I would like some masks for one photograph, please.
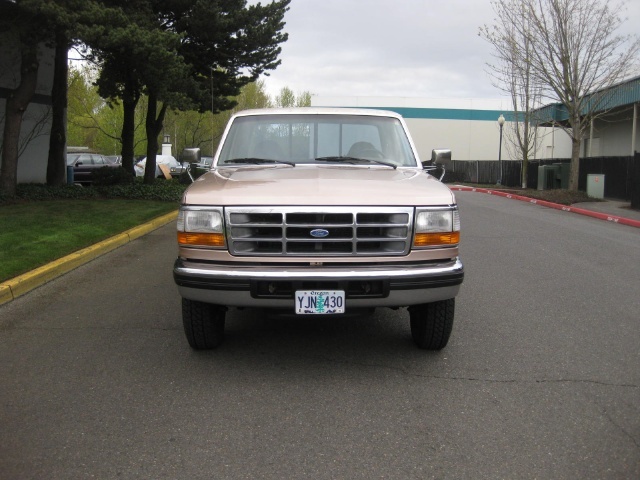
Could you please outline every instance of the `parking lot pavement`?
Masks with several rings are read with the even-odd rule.
[[[192,352],[183,333],[180,297],[171,274],[176,252],[175,225],[169,224],[92,261],[0,308],[0,479],[247,479],[436,479],[640,479],[640,440],[639,299],[640,229],[480,193],[458,193],[462,227],[461,251],[466,278],[456,303],[456,318],[451,342],[442,352],[425,352],[413,347],[407,309],[383,309],[354,319],[269,317],[257,311],[233,309],[228,312],[224,347],[210,352]]]

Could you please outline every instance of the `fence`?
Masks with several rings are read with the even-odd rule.
[[[593,157],[580,159],[578,189],[586,192],[587,174],[600,174],[605,175],[605,197],[627,200],[640,196],[640,154],[636,153],[635,157],[631,156],[621,157]],[[445,178],[445,182],[463,182],[496,185],[498,180],[499,166],[499,161],[453,161],[452,165]],[[522,161],[502,161],[502,180],[501,185],[507,187],[521,187]],[[571,159],[545,159],[529,161],[527,171],[527,184],[529,188],[537,188],[538,182],[538,166],[562,163],[569,163]],[[640,204],[640,198],[636,201]]]

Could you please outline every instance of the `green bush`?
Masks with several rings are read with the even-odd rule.
[[[130,184],[134,182],[135,177],[131,174],[121,167],[102,167],[93,172],[92,176],[94,185],[99,186],[124,185]]]
[[[48,186],[41,184],[18,184],[15,198],[0,194],[0,204],[33,201],[64,199],[92,199],[111,198],[143,200],[156,200],[179,203],[187,186],[175,180],[162,180],[158,179],[151,185],[144,184],[141,178],[134,178],[127,184],[101,185],[86,186],[74,185]]]

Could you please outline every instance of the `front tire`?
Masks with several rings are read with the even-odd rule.
[[[226,307],[195,301],[189,300],[182,298],[182,311],[184,331],[190,346],[194,349],[212,349],[217,347],[223,342],[224,338],[225,319]]]
[[[442,350],[447,344],[451,334],[453,324],[455,309],[455,299],[449,299],[440,301],[409,307],[411,332],[414,342],[419,348],[429,350]]]

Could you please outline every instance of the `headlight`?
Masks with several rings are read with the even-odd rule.
[[[423,248],[449,246],[458,245],[460,238],[460,224],[459,213],[456,206],[455,208],[435,209],[418,209],[416,212],[415,224],[414,247]]]
[[[186,207],[180,209],[177,222],[178,240],[179,245],[183,246],[212,247],[225,248],[224,224],[222,208],[216,209],[194,209]]]

